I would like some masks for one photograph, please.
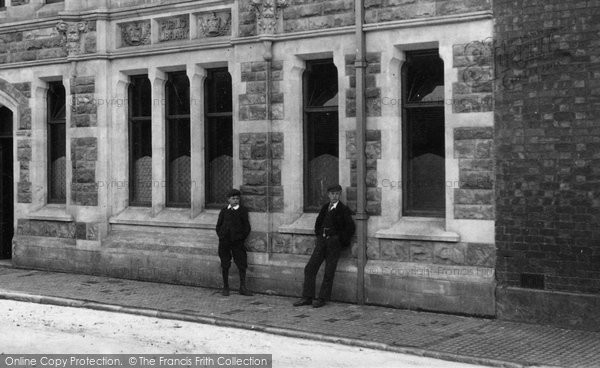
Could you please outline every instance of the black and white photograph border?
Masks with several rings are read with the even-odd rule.
[[[0,0],[0,311],[0,367],[80,366],[465,367],[599,367],[600,357],[600,55],[600,0],[224,0]]]

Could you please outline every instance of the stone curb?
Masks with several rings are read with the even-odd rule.
[[[85,308],[102,311],[114,312],[151,317],[199,323],[218,326],[242,329],[261,332],[288,337],[308,339],[324,342],[372,349],[419,356],[462,363],[484,365],[493,367],[512,368],[539,367],[539,365],[522,364],[486,358],[475,357],[416,348],[395,346],[383,343],[345,337],[303,331],[250,323],[217,317],[212,317],[188,313],[181,313],[101,303],[92,301],[30,294],[9,291],[0,289],[0,299],[79,308]]]

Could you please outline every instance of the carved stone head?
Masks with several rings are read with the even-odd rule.
[[[121,31],[122,39],[124,46],[136,46],[149,43],[150,31],[150,24],[147,22],[133,22],[122,26]]]
[[[255,10],[257,18],[257,24],[259,33],[274,33],[276,29],[277,23],[277,17],[280,9],[287,7],[287,0],[252,0],[251,7]]]
[[[88,30],[86,22],[59,22],[55,28],[61,33],[69,55],[74,55],[82,53],[82,39],[81,35]]]

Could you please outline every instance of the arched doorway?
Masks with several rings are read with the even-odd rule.
[[[13,187],[14,183],[13,176],[13,138],[12,134],[13,128],[13,114],[11,110],[3,106],[0,109],[0,259],[4,259],[11,258],[12,240],[14,233],[14,206]]]

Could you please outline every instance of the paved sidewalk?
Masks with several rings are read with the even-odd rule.
[[[374,306],[363,306],[341,303],[330,303],[325,307],[317,309],[310,307],[291,307],[294,298],[258,294],[252,297],[242,297],[235,292],[229,297],[221,297],[219,290],[82,275],[17,269],[10,267],[0,267],[0,298],[113,311],[256,330],[288,336],[307,338],[462,362],[505,367],[541,366],[548,367],[600,367],[600,333],[562,329],[558,328],[452,315],[410,311]]]

